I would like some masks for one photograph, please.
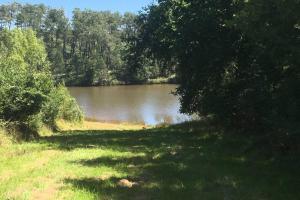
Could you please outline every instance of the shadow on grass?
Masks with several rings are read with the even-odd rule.
[[[68,151],[93,148],[110,149],[122,152],[131,152],[133,156],[122,157],[100,156],[96,158],[75,160],[71,163],[81,166],[93,167],[108,166],[128,175],[122,178],[138,183],[131,188],[122,187],[118,185],[119,177],[109,177],[102,179],[97,177],[66,179],[66,183],[70,184],[75,188],[89,191],[97,197],[107,199],[223,199],[298,199],[300,195],[298,188],[300,184],[299,173],[299,160],[284,158],[284,163],[252,148],[257,141],[251,137],[232,134],[225,134],[204,123],[187,123],[187,124],[137,131],[78,131],[66,132],[61,135],[45,138],[41,141],[48,143],[50,147]]]

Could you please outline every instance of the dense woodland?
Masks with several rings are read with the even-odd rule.
[[[48,58],[51,64],[51,70],[57,82],[63,82],[67,85],[79,85],[83,86],[138,83],[144,83],[152,79],[174,77],[175,69],[173,65],[162,63],[151,57],[141,57],[137,60],[130,57],[136,57],[134,50],[139,30],[136,23],[137,15],[130,13],[120,14],[107,11],[95,12],[97,11],[75,9],[73,12],[73,19],[68,19],[65,15],[64,10],[49,8],[42,4],[36,5],[12,3],[0,6],[0,28],[9,30],[17,28],[22,29],[26,29],[30,28],[36,32],[37,36],[43,40],[46,47]]]
[[[242,131],[265,131],[286,134],[296,133],[300,115],[300,0],[253,0],[249,1],[221,0],[194,1],[189,0],[159,0],[136,15],[129,13],[124,14],[75,9],[71,20],[67,19],[63,10],[49,8],[43,5],[34,5],[14,3],[0,6],[1,88],[2,95],[7,97],[0,100],[0,118],[6,121],[20,121],[20,117],[27,121],[36,115],[40,115],[50,102],[42,99],[51,99],[51,92],[45,84],[53,85],[53,88],[59,88],[58,83],[69,85],[99,85],[141,83],[160,77],[174,77],[175,72],[179,86],[177,93],[181,101],[181,111],[190,114],[196,114],[217,120],[223,125]],[[16,75],[24,69],[24,75]],[[21,82],[22,88],[14,87]],[[46,79],[52,72],[53,78]],[[43,121],[48,121],[46,116]]]

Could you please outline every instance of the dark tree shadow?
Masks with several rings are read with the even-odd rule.
[[[187,123],[187,124],[147,130],[135,131],[74,131],[42,139],[40,141],[48,144],[50,148],[56,148],[66,151],[71,151],[78,148],[107,148],[120,151],[136,153],[136,156],[126,157],[109,157],[101,156],[91,159],[73,160],[73,164],[91,167],[107,166],[126,172],[128,176],[122,177],[138,184],[130,188],[122,187],[118,185],[119,178],[113,177],[103,180],[94,177],[78,179],[66,179],[65,182],[72,185],[76,188],[87,190],[94,193],[96,197],[107,199],[217,199],[294,199],[300,196],[298,188],[300,184],[299,173],[299,160],[291,162],[288,158],[285,163],[280,159],[275,159],[253,148],[255,142],[254,138],[222,132],[202,123]]]

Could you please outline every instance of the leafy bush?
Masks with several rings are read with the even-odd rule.
[[[52,127],[56,127],[56,120],[59,119],[63,119],[67,121],[74,122],[81,122],[83,119],[83,114],[75,99],[70,95],[68,91],[64,86],[60,85],[54,90],[52,90],[48,97],[48,101],[45,105],[42,110],[44,123]]]
[[[14,126],[27,138],[34,134],[35,135],[45,122],[50,126],[54,125],[53,121],[57,118],[62,118],[69,121],[78,121],[82,120],[82,114],[74,99],[69,95],[67,91],[63,86],[55,87],[53,81],[50,71],[49,64],[43,42],[36,38],[35,33],[31,30],[21,30],[15,29],[11,31],[5,30],[0,31],[0,116],[0,120],[9,122],[10,126]]]
[[[0,32],[0,49],[2,50],[0,53],[0,92],[1,96],[0,101],[0,119],[11,122],[19,125],[20,130],[28,130],[33,128],[30,125],[34,115],[38,115],[49,93],[54,87],[49,70],[48,65],[47,56],[42,42],[35,37],[35,33],[30,30],[23,31],[16,29],[12,31],[4,30]]]

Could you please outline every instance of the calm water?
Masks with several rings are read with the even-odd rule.
[[[144,124],[154,125],[162,123],[177,123],[187,121],[190,117],[179,113],[179,99],[170,93],[176,89],[176,85],[135,85],[133,86],[119,86],[87,87],[73,87],[69,88],[70,93],[74,96],[84,112],[86,117],[101,121],[114,122],[146,123]]]

